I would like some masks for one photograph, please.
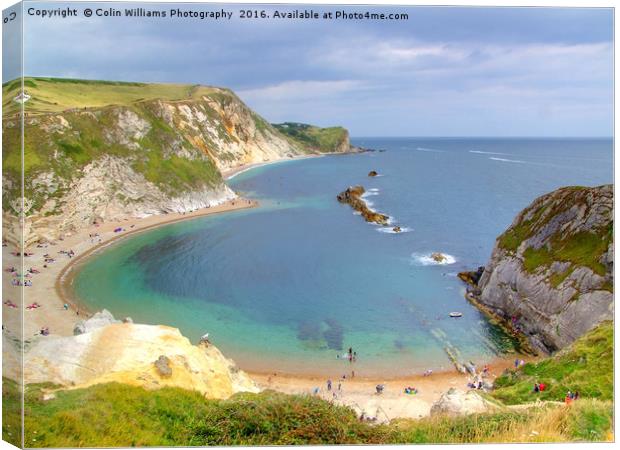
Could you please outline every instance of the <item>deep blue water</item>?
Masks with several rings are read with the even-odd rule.
[[[229,180],[232,187],[243,195],[260,200],[260,208],[177,223],[131,237],[103,251],[84,265],[75,281],[76,294],[92,309],[109,308],[116,316],[130,316],[138,322],[163,323],[177,327],[194,342],[207,331],[217,346],[248,370],[325,373],[355,369],[357,375],[400,375],[428,368],[447,368],[450,364],[443,348],[454,346],[465,360],[483,362],[510,348],[510,341],[463,298],[464,288],[455,273],[484,264],[489,257],[496,237],[510,224],[516,214],[538,196],[565,185],[596,185],[613,182],[612,140],[606,139],[457,139],[371,138],[353,140],[356,144],[383,151],[284,162],[256,168]],[[335,199],[337,193],[356,183],[366,187],[372,207],[391,216],[406,232],[391,235],[388,229],[369,224]],[[451,255],[453,264],[430,265],[428,256],[436,251]],[[359,356],[353,367],[339,358],[351,345]],[[450,320],[447,314],[459,310],[464,317]],[[368,171],[377,170],[381,176],[369,179]]]

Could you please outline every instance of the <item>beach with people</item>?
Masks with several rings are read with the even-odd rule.
[[[3,249],[3,282],[4,318],[5,332],[18,336],[20,329],[11,329],[11,325],[21,325],[20,290],[24,286],[24,336],[26,340],[39,336],[42,329],[47,329],[49,334],[65,336],[73,334],[73,328],[76,322],[88,317],[96,311],[89,311],[70,294],[70,286],[73,269],[87,258],[120,239],[160,226],[183,220],[188,220],[214,214],[256,207],[258,202],[243,198],[237,198],[222,204],[185,213],[174,213],[155,215],[138,219],[127,218],[122,221],[91,225],[72,234],[68,234],[61,240],[36,244],[27,249],[24,255],[24,274],[20,274],[20,261],[17,250],[11,248],[9,243]],[[34,303],[39,306],[31,307]]]
[[[19,272],[19,253],[7,244],[4,248],[3,269],[5,337],[14,338],[19,335],[20,329],[11,329],[10,325],[20,324],[19,289],[24,285],[23,326],[26,346],[49,336],[72,336],[77,322],[91,317],[95,312],[85,307],[73,293],[72,282],[79,266],[111,244],[140,232],[176,222],[258,206],[258,201],[237,198],[223,204],[190,212],[160,215],[92,225],[56,241],[36,244],[26,250],[24,258],[24,275]],[[358,367],[358,350],[349,347],[347,352],[337,359],[348,359],[346,366],[339,360],[334,361],[333,378],[329,379],[318,373],[290,374],[279,371],[269,373],[246,371],[260,387],[285,393],[314,395],[335,403],[349,406],[368,421],[384,422],[396,417],[418,418],[430,415],[430,408],[445,391],[453,387],[464,390],[475,384],[474,390],[478,388],[476,375],[460,373],[453,369],[434,371],[430,369],[420,372],[413,369],[410,375],[396,377],[388,373],[385,377],[367,376]],[[500,357],[484,363],[485,370],[478,375],[490,382],[513,364],[511,357]],[[18,358],[5,357],[5,373],[18,373]]]

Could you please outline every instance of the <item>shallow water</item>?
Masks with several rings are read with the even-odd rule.
[[[130,316],[137,322],[166,324],[177,327],[194,342],[207,331],[213,342],[244,369],[267,372],[330,374],[355,370],[357,375],[402,375],[428,368],[441,369],[451,366],[443,348],[453,346],[463,360],[485,361],[511,348],[511,342],[463,298],[464,288],[455,273],[485,264],[496,238],[533,198],[564,185],[595,185],[612,182],[612,141],[606,140],[490,139],[355,139],[356,144],[386,151],[284,162],[252,169],[229,180],[232,187],[243,195],[260,200],[261,207],[172,224],[131,237],[113,245],[85,263],[75,278],[75,292],[90,309],[108,308],[116,316]],[[364,222],[349,206],[337,203],[335,195],[353,183],[366,186],[365,199],[406,232],[400,233]],[[448,254],[450,264],[437,265],[429,255],[436,251]],[[355,365],[341,358],[351,346],[359,355]],[[450,311],[462,311],[462,319],[448,318]],[[368,171],[377,169],[379,177],[368,178]]]

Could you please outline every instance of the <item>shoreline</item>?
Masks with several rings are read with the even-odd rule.
[[[24,287],[23,322],[24,339],[40,336],[39,330],[43,327],[49,327],[50,335],[73,336],[73,328],[76,322],[90,316],[88,308],[70,293],[70,283],[77,267],[94,254],[108,246],[116,243],[124,238],[135,234],[182,221],[195,219],[221,213],[257,207],[259,203],[253,200],[238,197],[220,204],[188,213],[159,214],[137,219],[126,218],[120,221],[108,222],[98,226],[92,225],[82,229],[63,239],[38,247],[28,248],[35,255],[24,258],[24,272],[31,267],[38,269],[40,273],[31,275],[32,286]],[[20,294],[17,287],[11,286],[12,274],[5,271],[3,266],[3,296],[5,300],[14,299],[18,304]],[[11,330],[10,324],[21,324],[21,310],[4,306],[4,318],[3,323],[9,332],[16,334],[20,330]],[[3,257],[4,265],[20,266],[20,258],[9,254]],[[25,307],[36,301],[42,307],[26,311]],[[45,265],[44,254],[49,254],[56,262]],[[73,250],[76,255],[71,258],[59,252]],[[99,235],[96,241],[89,236],[95,233]],[[113,231],[120,227],[125,230],[119,233]],[[69,309],[65,311],[64,304],[69,304]]]
[[[393,377],[359,377],[342,379],[338,377],[289,375],[281,373],[268,373],[246,372],[262,390],[270,390],[293,395],[315,395],[325,400],[354,409],[358,413],[377,418],[379,422],[385,422],[397,418],[417,419],[429,416],[432,405],[439,400],[444,393],[452,388],[468,392],[467,382],[473,381],[474,376],[458,373],[455,369],[438,372],[433,372],[429,377],[422,374]],[[484,379],[491,382],[506,370],[513,367],[514,355],[512,357],[498,358],[489,363],[489,374]],[[404,392],[405,387],[413,387],[417,389],[417,394],[411,395]],[[385,387],[381,395],[376,395],[376,387],[379,383]],[[327,389],[327,379],[332,380],[332,390]]]
[[[98,252],[128,236],[172,223],[203,217],[208,215],[257,207],[258,201],[238,197],[220,205],[184,214],[179,213],[155,215],[138,219],[130,219],[84,228],[60,241],[42,248],[34,248],[35,255],[24,260],[24,269],[35,267],[42,272],[32,277],[33,286],[25,290],[25,306],[35,300],[42,305],[43,310],[24,311],[23,315],[30,315],[24,322],[24,338],[39,335],[38,331],[43,327],[49,327],[52,335],[68,336],[73,334],[73,328],[76,322],[89,316],[90,312],[71,291],[73,280],[80,266]],[[328,393],[325,387],[327,377],[319,374],[291,374],[277,371],[266,373],[246,371],[261,389],[269,389],[288,394],[312,394],[317,387],[322,398],[372,414],[371,408],[380,408],[388,418],[400,417],[417,418],[430,414],[430,407],[446,391],[452,387],[465,390],[472,377],[452,369],[434,371],[431,376],[426,377],[421,374],[376,376],[356,375],[354,379],[332,378],[334,389]],[[515,355],[507,355],[487,361],[491,369],[490,379],[500,375],[503,370],[512,366]],[[247,165],[223,173],[227,180],[242,172],[272,163],[326,156],[328,154],[320,154]],[[48,253],[57,260],[46,269],[42,268],[44,253]],[[420,392],[414,396],[405,394],[403,389],[408,386],[416,387]],[[375,394],[376,384],[386,384],[386,390],[380,397]],[[71,258],[55,252],[62,250],[74,250],[77,255]],[[100,234],[101,242],[93,242],[89,236],[92,232]],[[17,310],[5,308],[5,314],[23,313]],[[127,229],[119,234],[113,232],[118,226]],[[67,311],[62,307],[65,302],[71,306]],[[12,288],[5,278],[4,287]],[[3,277],[11,277],[5,271]],[[340,381],[342,389],[336,389]]]
[[[325,152],[282,158],[275,160],[244,164],[233,168],[221,171],[223,179],[226,181],[232,179],[238,175],[252,169],[269,165],[273,165],[289,161],[294,161],[317,158],[328,156],[343,155],[343,156],[348,155],[364,153],[370,150],[366,149],[356,150],[345,152]],[[353,148],[359,149],[357,146]]]
[[[96,253],[103,250],[109,246],[114,244],[123,239],[145,231],[149,231],[166,225],[222,213],[258,207],[259,203],[253,200],[237,197],[237,198],[210,208],[206,208],[190,213],[181,214],[175,213],[167,221],[166,219],[172,214],[164,214],[155,216],[162,218],[156,222],[146,224],[141,227],[137,226],[132,229],[121,234],[112,236],[108,239],[98,243],[84,252],[72,258],[68,264],[61,268],[56,278],[54,285],[54,289],[57,295],[63,303],[67,303],[70,307],[74,309],[78,308],[85,313],[87,318],[93,314],[85,305],[80,303],[79,299],[72,293],[70,287],[77,273],[77,269]],[[143,219],[138,219],[138,223],[144,219],[148,219],[154,216],[150,216]]]

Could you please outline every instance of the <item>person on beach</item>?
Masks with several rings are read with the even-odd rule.
[[[66,302],[63,306],[65,310],[68,310],[69,308],[69,306]]]
[[[338,391],[341,391],[341,382],[339,382],[338,385]]]
[[[327,390],[330,391],[331,391],[332,387],[332,383],[331,379],[328,379],[327,382]]]

